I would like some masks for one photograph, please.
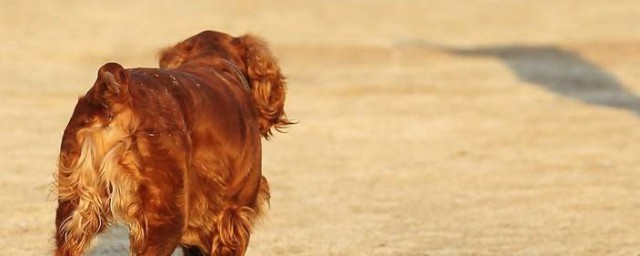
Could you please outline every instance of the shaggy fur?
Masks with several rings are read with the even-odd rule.
[[[96,83],[78,102],[63,136],[57,178],[58,206],[56,218],[56,255],[82,255],[88,248],[93,237],[112,223],[124,223],[130,228],[131,255],[169,255],[180,245],[186,255],[244,255],[253,224],[269,200],[269,186],[261,171],[261,137],[270,138],[273,129],[281,129],[291,123],[284,114],[285,81],[275,60],[263,40],[250,35],[235,38],[219,32],[205,31],[161,52],[159,69],[142,68],[126,69],[116,63],[107,63],[99,69]]]

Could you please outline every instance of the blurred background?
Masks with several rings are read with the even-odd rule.
[[[0,255],[50,255],[53,249],[55,195],[50,194],[61,135],[78,97],[92,86],[97,70],[104,62],[115,61],[126,67],[157,67],[157,51],[208,28],[236,35],[255,32],[268,40],[288,80],[287,113],[300,123],[265,143],[263,169],[272,187],[271,210],[252,236],[248,255],[640,255],[640,128],[640,3],[636,0],[599,1],[593,0],[514,1],[506,0],[430,1],[397,0],[393,1],[139,1],[3,0],[0,15],[0,162]],[[92,255],[127,255],[126,231],[113,230],[98,241]]]

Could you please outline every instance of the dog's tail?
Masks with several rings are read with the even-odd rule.
[[[259,123],[262,136],[268,139],[272,136],[272,128],[281,132],[284,127],[295,123],[287,119],[284,111],[285,93],[285,78],[282,74],[275,58],[269,49],[266,42],[262,39],[252,35],[246,35],[237,38],[244,49],[243,58],[247,66],[247,73],[250,80],[252,97],[260,113]]]

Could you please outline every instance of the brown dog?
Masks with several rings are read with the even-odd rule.
[[[58,206],[56,220],[56,255],[81,255],[88,247],[93,237],[112,223],[125,223],[130,229],[131,255],[169,255],[180,245],[186,255],[244,255],[253,223],[269,200],[269,186],[261,171],[261,137],[269,138],[273,129],[279,129],[291,124],[284,113],[285,83],[279,67],[263,40],[250,35],[236,38],[219,32],[205,31],[161,52],[160,69],[143,68],[125,69],[117,63],[107,63],[99,69],[96,83],[78,102],[63,135],[57,176]]]

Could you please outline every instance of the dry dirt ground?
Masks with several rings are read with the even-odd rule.
[[[0,9],[0,157],[0,255],[51,255],[55,198],[50,192],[61,135],[78,96],[91,87],[98,67],[108,61],[117,61],[127,67],[156,66],[156,51],[207,28],[235,33],[254,32],[269,39],[285,73],[289,76],[288,114],[300,123],[265,144],[263,169],[273,188],[270,214],[255,230],[247,255],[640,255],[640,3],[636,0],[600,1],[541,0],[537,1],[480,0],[458,1],[319,1],[43,1],[4,0]],[[93,255],[127,255],[122,231],[104,236]]]

